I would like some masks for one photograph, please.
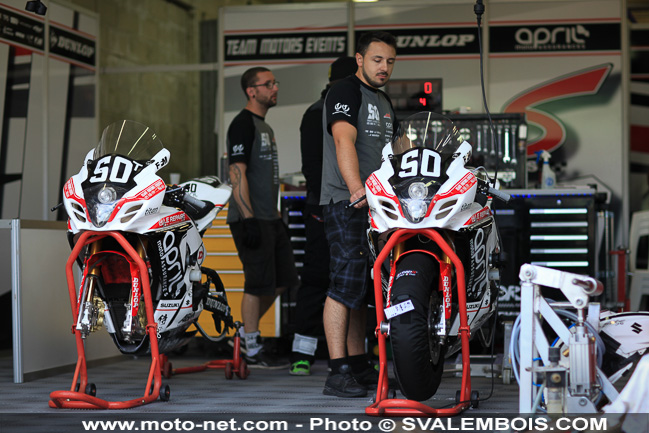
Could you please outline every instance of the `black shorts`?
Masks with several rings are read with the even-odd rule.
[[[230,223],[231,232],[243,267],[245,280],[244,287],[244,293],[252,294],[258,296],[273,296],[277,287],[285,287],[289,289],[299,286],[299,280],[294,261],[293,250],[287,230],[281,219],[271,221],[259,220],[262,238],[259,246],[253,249],[245,246],[243,242],[243,226],[241,222]]]

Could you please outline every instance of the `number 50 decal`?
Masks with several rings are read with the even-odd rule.
[[[108,156],[100,160],[95,167],[93,175],[89,180],[92,183],[106,182],[108,180],[115,183],[125,183],[128,181],[133,170],[133,166],[134,164],[136,169],[143,165],[129,160],[118,155],[113,158]]]
[[[414,149],[403,155],[401,169],[398,176],[402,178],[418,176],[431,177],[439,177],[441,174],[441,156],[436,152],[430,149]],[[421,165],[419,162],[419,157],[421,151]]]

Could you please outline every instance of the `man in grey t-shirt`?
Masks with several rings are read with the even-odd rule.
[[[261,66],[246,70],[241,79],[241,86],[248,100],[246,106],[233,120],[228,129],[227,138],[230,180],[233,188],[227,219],[243,267],[245,280],[241,311],[244,327],[245,360],[251,368],[275,368],[288,367],[288,363],[279,363],[264,352],[260,342],[259,320],[283,291],[299,284],[289,237],[277,207],[279,188],[277,149],[273,131],[264,118],[269,108],[276,105],[279,84],[270,70]]]
[[[364,184],[369,175],[381,165],[381,149],[392,139],[395,117],[390,100],[379,88],[384,86],[390,78],[396,58],[396,39],[388,33],[379,31],[366,33],[359,38],[356,53],[358,69],[356,74],[341,81],[332,87],[326,98],[323,116],[324,142],[321,202],[324,207],[325,230],[330,249],[330,281],[323,318],[330,358],[331,371],[326,381],[323,394],[341,397],[364,397],[368,387],[376,386],[378,374],[369,363],[365,352],[366,296],[369,285],[369,251],[366,235],[368,224],[367,200],[363,200],[353,207],[348,204],[366,195]]]

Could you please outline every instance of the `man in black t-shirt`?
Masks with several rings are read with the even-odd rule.
[[[295,334],[292,347],[290,375],[309,375],[314,362],[318,341],[317,336],[324,333],[322,319],[323,307],[329,282],[329,251],[324,229],[323,210],[319,203],[321,186],[323,141],[322,117],[325,97],[332,85],[344,78],[354,74],[358,68],[354,57],[346,56],[339,58],[331,64],[329,71],[329,83],[322,92],[321,98],[310,106],[304,113],[300,126],[300,141],[302,164],[302,171],[306,180],[307,197],[304,212],[305,232],[304,263],[301,275],[301,285],[298,291],[295,310]]]
[[[278,296],[288,288],[295,287],[299,284],[289,237],[278,209],[279,182],[277,152],[273,129],[263,120],[269,108],[276,105],[279,84],[270,70],[262,67],[248,69],[241,77],[241,86],[248,100],[246,106],[233,120],[228,129],[227,142],[229,161],[229,174],[233,189],[227,219],[243,267],[245,279],[241,310],[244,327],[245,360],[251,368],[286,368],[289,363],[279,363],[264,352],[260,341],[259,320],[270,307]]]
[[[356,51],[357,71],[355,75],[344,79],[331,88],[326,97],[323,119],[324,133],[323,171],[320,205],[324,206],[325,231],[330,249],[330,283],[325,304],[323,318],[330,359],[331,371],[325,383],[323,393],[340,397],[362,397],[366,395],[366,387],[376,386],[378,374],[368,362],[365,351],[366,299],[370,287],[369,270],[369,249],[366,233],[369,226],[367,203],[364,199],[351,208],[349,204],[365,196],[365,182],[371,173],[380,167],[382,148],[392,140],[395,116],[389,97],[379,89],[389,81],[396,59],[396,39],[388,33],[380,31],[364,33],[359,39]]]

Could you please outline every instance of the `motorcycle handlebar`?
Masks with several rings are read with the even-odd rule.
[[[204,201],[196,198],[186,193],[183,198],[183,201],[187,203],[192,206],[198,210],[200,210],[204,209],[207,205]]]
[[[506,203],[511,199],[510,195],[502,191],[496,189],[490,186],[488,186],[487,191],[489,194],[496,198],[497,198]]]
[[[363,195],[363,196],[352,202],[351,202],[344,207],[347,208],[353,207],[357,204],[361,202],[366,199],[366,195]]]

